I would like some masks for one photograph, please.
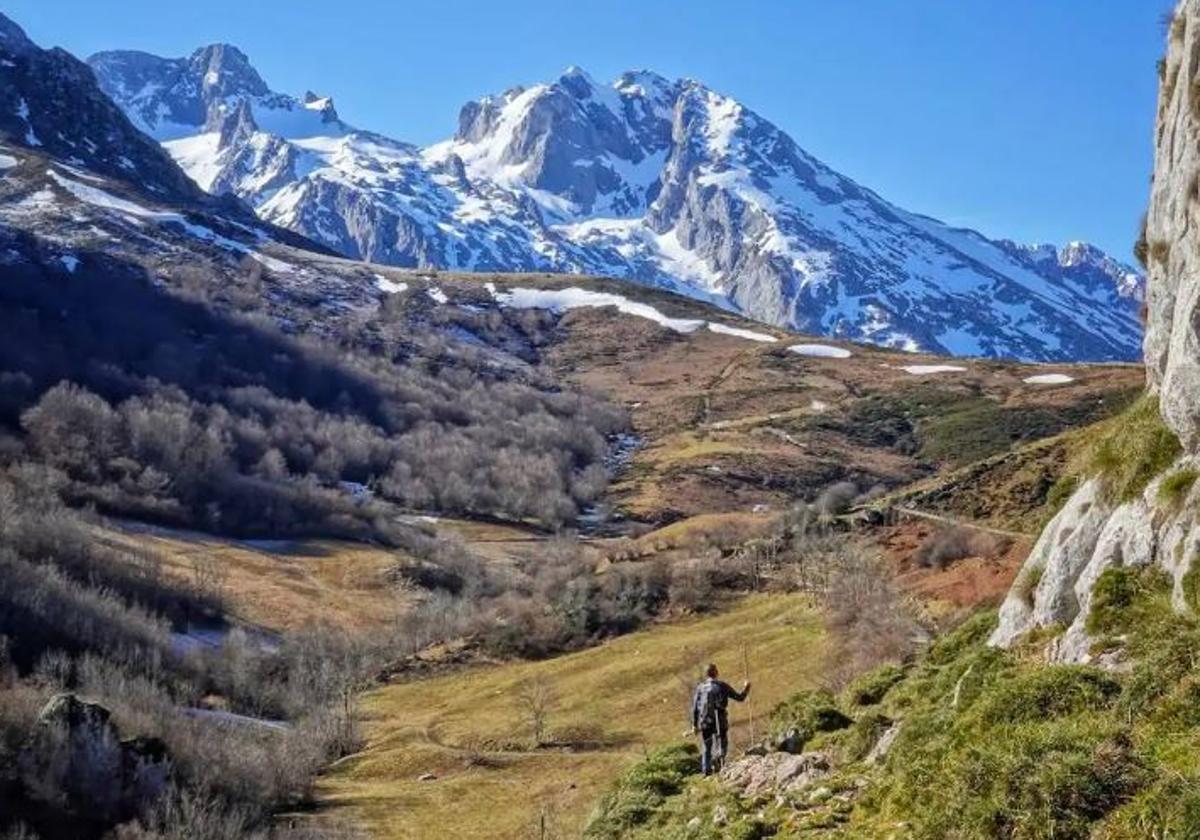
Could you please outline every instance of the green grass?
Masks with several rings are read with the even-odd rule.
[[[1120,644],[1133,667],[1115,674],[1090,666],[1045,664],[1042,635],[1005,652],[986,647],[985,639],[995,625],[995,613],[980,613],[934,643],[920,661],[899,675],[887,668],[866,676],[837,703],[827,693],[805,692],[788,699],[775,714],[794,719],[832,710],[852,720],[850,724],[812,735],[808,748],[824,751],[837,761],[834,774],[819,784],[833,791],[863,788],[851,803],[823,793],[824,805],[809,800],[816,789],[750,801],[731,799],[709,783],[689,782],[662,802],[631,837],[649,840],[718,836],[708,834],[718,806],[747,837],[938,840],[1082,840],[1086,839],[1200,838],[1200,621],[1170,610],[1171,580],[1158,569],[1108,569],[1097,582],[1088,628],[1108,644]],[[899,733],[883,767],[868,767],[860,762],[891,721],[900,721]]]
[[[1171,584],[1169,577],[1157,568],[1112,567],[1101,573],[1093,588],[1091,608],[1085,624],[1088,632],[1095,636],[1110,636],[1124,634],[1143,625],[1140,629],[1145,633],[1149,625],[1165,614],[1170,612],[1169,599]]]
[[[1118,503],[1128,501],[1138,496],[1150,481],[1168,468],[1179,456],[1182,449],[1178,439],[1162,420],[1157,397],[1145,395],[1122,414],[1104,424],[1092,446],[1088,467],[1089,472],[1100,477],[1107,496]]]
[[[1038,566],[1022,571],[1014,584],[1015,591],[1027,605],[1032,606],[1034,602],[1034,595],[1044,573],[1044,567]]]
[[[1200,612],[1200,558],[1193,556],[1190,561],[1190,567],[1183,577],[1181,583],[1184,599],[1189,608],[1194,612]]]
[[[817,734],[837,731],[849,727],[854,721],[840,710],[832,694],[822,690],[805,690],[792,695],[774,709],[769,717],[768,732],[772,742],[777,742],[782,738],[791,734],[796,748],[791,751],[798,751]]]
[[[605,794],[590,818],[583,836],[589,840],[620,840],[633,830],[648,822],[669,797],[681,791],[688,776],[694,773],[698,759],[698,748],[692,744],[668,746],[655,751],[623,774],[609,792]]]
[[[1161,481],[1157,490],[1158,501],[1169,509],[1177,511],[1182,505],[1188,494],[1200,476],[1200,472],[1194,468],[1185,468],[1176,471],[1167,476]]]
[[[1019,444],[1049,437],[1069,429],[1101,420],[1126,407],[1134,398],[1136,392],[1125,390],[1108,394],[1101,400],[1091,398],[1059,407],[1033,406],[1008,406],[988,396],[927,383],[909,385],[890,392],[870,394],[848,404],[844,418],[829,415],[806,418],[810,428],[834,428],[861,444],[874,447],[890,447],[917,454],[925,460],[957,466],[973,463],[1006,451]]]
[[[847,702],[854,706],[872,706],[880,703],[891,689],[903,679],[905,673],[903,668],[894,664],[888,663],[867,672],[854,679],[847,688],[845,693]]]
[[[1072,474],[1068,474],[1059,477],[1047,492],[1045,504],[1045,518],[1047,522],[1062,509],[1070,498],[1079,487],[1079,476]]]

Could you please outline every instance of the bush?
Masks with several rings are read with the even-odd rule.
[[[953,562],[969,557],[988,557],[1000,550],[1002,545],[997,537],[977,529],[960,526],[953,526],[938,530],[929,536],[918,549],[914,559],[922,566],[944,569]]]
[[[902,662],[914,651],[923,632],[907,602],[897,590],[891,571],[878,556],[844,542],[823,557],[826,585],[821,595],[826,627],[831,640],[824,670],[825,683],[839,690],[863,672],[882,664]]]

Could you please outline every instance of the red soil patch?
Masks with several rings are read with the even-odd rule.
[[[1032,546],[1029,539],[996,539],[994,550],[983,556],[973,556],[953,561],[943,569],[921,565],[917,556],[921,547],[942,528],[937,524],[922,522],[904,522],[899,524],[880,528],[875,537],[886,559],[896,571],[897,579],[903,589],[922,599],[935,599],[959,607],[972,607],[997,604],[1004,598]]]

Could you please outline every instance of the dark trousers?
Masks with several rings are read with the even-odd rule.
[[[701,741],[701,772],[706,776],[721,769],[728,747],[727,728],[704,728],[700,729]]]

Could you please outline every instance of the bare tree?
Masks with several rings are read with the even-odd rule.
[[[521,682],[517,688],[515,704],[522,721],[528,728],[536,746],[544,744],[550,717],[557,707],[558,697],[550,683],[544,677],[534,677]]]
[[[228,569],[220,559],[206,552],[198,551],[192,555],[189,562],[193,585],[195,589],[202,597],[211,598],[219,602],[223,599],[229,575]]]

